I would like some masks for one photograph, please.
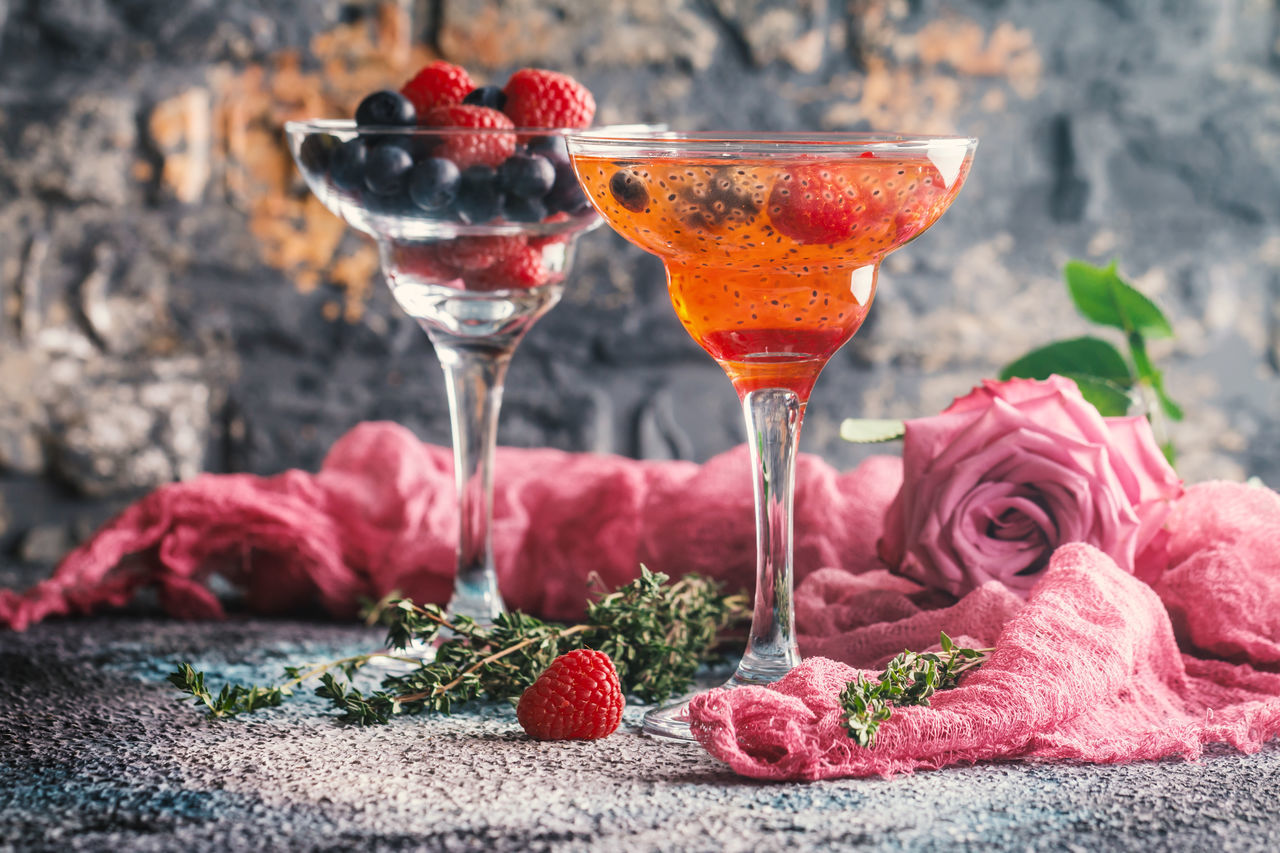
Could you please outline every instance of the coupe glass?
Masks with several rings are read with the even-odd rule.
[[[382,271],[396,301],[427,332],[446,375],[459,517],[456,579],[448,610],[487,624],[504,611],[494,565],[491,534],[493,459],[497,421],[506,371],[515,348],[534,323],[559,301],[578,236],[601,222],[582,194],[568,164],[564,129],[481,130],[450,128],[367,128],[348,121],[289,122],[286,127],[293,156],[312,191],[331,211],[378,243]],[[533,151],[559,167],[550,190],[539,197],[503,193],[503,181],[475,160],[495,161],[491,151],[510,153]],[[426,170],[448,158],[451,165],[417,178],[418,165],[432,159]],[[446,184],[461,187],[451,194]]]
[[[664,260],[673,307],[688,332],[725,370],[742,402],[753,467],[757,549],[757,574],[753,621],[744,657],[726,687],[775,682],[800,661],[793,628],[792,507],[797,440],[810,392],[825,363],[860,327],[873,300],[881,260],[931,226],[954,200],[969,171],[977,141],[971,138],[839,133],[807,134],[741,133],[621,133],[604,129],[570,134],[568,143],[573,166],[592,204],[620,235]],[[686,700],[648,712],[643,730],[659,736],[691,740]]]

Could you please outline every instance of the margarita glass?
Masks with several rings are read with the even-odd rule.
[[[757,540],[757,577],[752,626],[743,658],[726,687],[775,682],[798,663],[792,596],[792,508],[797,441],[810,391],[827,361],[859,328],[871,306],[882,258],[932,226],[955,198],[968,173],[977,141],[971,138],[839,133],[809,134],[739,133],[622,133],[603,129],[569,134],[568,143],[573,166],[593,206],[620,235],[664,260],[673,308],[687,331],[725,370],[742,402],[753,466]],[[648,712],[643,728],[649,734],[690,740],[687,700]]]
[[[496,577],[492,546],[493,460],[497,421],[506,372],[514,350],[533,324],[559,301],[578,235],[601,224],[573,179],[564,145],[565,130],[361,127],[350,121],[289,122],[286,127],[293,155],[312,192],[335,214],[377,242],[383,274],[396,301],[427,333],[445,373],[452,433],[459,522],[455,585],[448,610],[486,625],[505,610]],[[509,153],[527,149],[558,165],[552,187],[533,201],[514,193],[504,195],[499,171],[467,160],[496,149]]]

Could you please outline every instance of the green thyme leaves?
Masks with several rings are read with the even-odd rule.
[[[616,665],[624,691],[651,703],[686,690],[697,668],[714,657],[718,635],[730,624],[747,616],[745,598],[724,595],[716,582],[693,574],[671,583],[665,575],[642,568],[638,579],[588,605],[588,621],[568,627],[517,612],[504,613],[486,627],[465,616],[451,616],[435,605],[420,606],[405,598],[380,601],[370,618],[388,626],[387,646],[401,651],[418,642],[436,647],[431,661],[373,652],[306,667],[292,666],[285,669],[286,682],[271,687],[228,685],[215,697],[206,687],[203,674],[184,662],[169,677],[169,682],[207,708],[210,717],[222,718],[280,704],[296,685],[314,676],[320,679],[315,694],[329,701],[343,721],[364,725],[387,723],[395,715],[450,711],[456,705],[478,699],[507,700],[517,698],[556,657],[576,648],[592,648],[608,654]],[[413,670],[384,676],[379,689],[365,692],[350,685],[351,678],[371,659],[384,655],[413,664]]]
[[[193,697],[197,706],[204,706],[211,718],[226,718],[268,707],[279,706],[290,692],[287,688],[232,685],[224,685],[216,696],[207,689],[203,672],[196,671],[190,664],[182,663],[169,675],[167,680],[179,690]]]
[[[992,649],[959,648],[944,631],[940,636],[941,651],[921,653],[905,651],[893,658],[875,682],[860,675],[847,684],[840,698],[843,714],[843,722],[851,738],[861,746],[870,748],[875,746],[880,725],[891,718],[893,708],[913,705],[926,706],[934,692],[954,687],[963,673],[982,664]]]

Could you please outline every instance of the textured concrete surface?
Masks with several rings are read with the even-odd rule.
[[[1273,851],[1280,848],[1280,743],[1252,756],[1217,754],[1194,764],[1174,762],[1109,767],[982,765],[904,777],[808,784],[764,784],[736,778],[698,748],[648,740],[636,732],[641,706],[629,707],[621,732],[595,743],[540,744],[525,738],[508,707],[487,705],[450,717],[402,719],[386,727],[360,729],[337,725],[314,696],[239,721],[208,722],[163,683],[173,660],[191,659],[214,679],[270,679],[286,663],[359,651],[379,638],[364,628],[299,622],[233,621],[223,624],[185,624],[136,616],[52,622],[22,634],[0,634],[0,851],[334,850],[870,850]]]

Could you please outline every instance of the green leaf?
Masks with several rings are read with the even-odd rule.
[[[1172,326],[1157,305],[1118,276],[1115,262],[1104,268],[1073,260],[1067,263],[1064,271],[1070,294],[1078,310],[1091,321],[1123,330],[1127,334],[1137,331],[1148,338],[1169,338],[1173,336]]]
[[[1083,397],[1097,409],[1103,417],[1117,417],[1129,414],[1134,399],[1125,388],[1107,380],[1096,377],[1077,374],[1065,374],[1076,383]]]
[[[1052,374],[1066,375],[1075,374],[1098,378],[1126,388],[1132,384],[1133,379],[1129,365],[1116,347],[1108,342],[1091,336],[1086,336],[1052,343],[1032,351],[1004,367],[998,378],[1005,380],[1015,377],[1044,380]]]
[[[1130,348],[1140,380],[1148,384],[1154,391],[1165,415],[1173,421],[1182,421],[1184,414],[1180,406],[1169,397],[1165,390],[1162,373],[1152,363],[1146,351],[1145,341],[1140,333],[1134,333],[1129,336]]]
[[[840,428],[840,438],[855,443],[875,443],[891,441],[901,438],[905,432],[905,424],[902,420],[879,419],[860,419],[850,418],[843,421]]]
[[[1105,416],[1119,416],[1127,414],[1133,402],[1127,390],[1135,383],[1128,363],[1116,347],[1109,342],[1090,336],[1085,336],[1053,343],[1034,350],[1006,366],[1000,373],[1000,379],[1005,380],[1015,377],[1038,379],[1045,379],[1052,374],[1062,375],[1076,382],[1083,396]]]

